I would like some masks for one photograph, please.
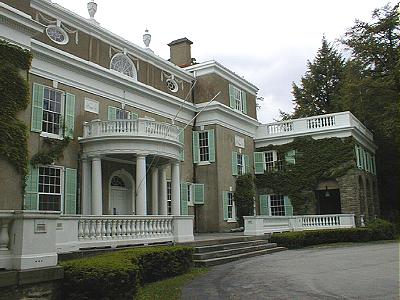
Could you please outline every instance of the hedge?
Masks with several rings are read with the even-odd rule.
[[[60,263],[64,268],[64,278],[62,288],[62,299],[132,299],[141,284],[150,282],[182,274],[188,271],[192,266],[192,255],[193,249],[189,247],[175,246],[159,246],[161,247],[138,248],[118,251],[84,259],[78,259]]]
[[[301,248],[307,246],[329,243],[344,242],[365,242],[375,240],[380,240],[395,239],[395,229],[393,224],[383,220],[377,219],[377,220],[370,222],[367,227],[361,228],[337,229],[312,230],[308,231],[287,232],[283,233],[276,233],[272,235],[271,240],[273,242],[290,249]]]

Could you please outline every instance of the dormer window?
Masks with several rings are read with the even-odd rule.
[[[111,69],[123,74],[132,78],[137,79],[137,72],[133,62],[131,60],[128,56],[122,53],[116,53],[118,54],[114,55],[112,59],[111,58],[110,69]]]

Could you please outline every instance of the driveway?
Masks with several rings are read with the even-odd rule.
[[[326,246],[297,250],[290,250],[269,255],[260,256],[218,266],[211,268],[209,272],[193,281],[182,290],[182,299],[245,299],[249,300],[258,299],[377,299],[382,300],[399,299],[399,243],[391,242],[376,244],[356,244],[341,246]]]

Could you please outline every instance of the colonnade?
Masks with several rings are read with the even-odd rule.
[[[82,158],[82,215],[103,215],[103,205],[102,186],[103,182],[102,173],[102,161],[100,156],[94,156],[89,158],[87,157]],[[152,215],[167,215],[167,178],[166,171],[167,165],[163,165],[158,167],[152,167],[151,172],[151,180],[152,196],[150,200],[152,209],[151,212]],[[135,215],[147,215],[151,213],[147,211],[147,184],[146,176],[147,172],[146,165],[146,155],[137,155],[136,164],[136,186],[134,187],[136,191],[135,195],[132,199],[132,207],[136,207]],[[171,211],[172,215],[180,215],[180,165],[179,161],[171,161]]]

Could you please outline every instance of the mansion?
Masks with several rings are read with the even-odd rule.
[[[296,164],[296,150],[280,154],[271,148],[290,143],[301,136],[314,139],[351,138],[354,144],[349,170],[339,177],[322,178],[310,192],[310,204],[301,210],[292,204],[289,196],[277,192],[268,186],[256,188],[255,215],[290,216],[300,212],[308,214],[352,214],[370,217],[379,214],[378,195],[374,154],[376,149],[371,132],[349,112],[345,112],[267,124],[261,124],[257,119],[257,86],[215,61],[195,63],[191,55],[192,42],[186,37],[169,42],[170,58],[166,60],[156,55],[150,48],[151,35],[146,31],[143,37],[144,47],[134,44],[100,26],[94,18],[97,6],[93,1],[88,3],[89,18],[82,17],[48,0],[1,0],[0,5],[0,46],[4,51],[12,45],[28,50],[33,57],[30,69],[19,73],[28,83],[30,101],[26,109],[18,113],[18,119],[26,125],[28,132],[27,144],[29,165],[23,194],[20,190],[24,183],[15,167],[0,155],[0,268],[27,268],[54,265],[58,253],[99,246],[117,246],[132,243],[145,244],[150,240],[179,242],[193,240],[193,232],[223,232],[238,228],[234,196],[236,178],[243,174],[257,175],[281,170],[279,164]],[[62,149],[51,163],[43,163],[43,156],[55,149]],[[26,235],[36,237],[22,240],[20,245],[12,244],[11,237]]]

